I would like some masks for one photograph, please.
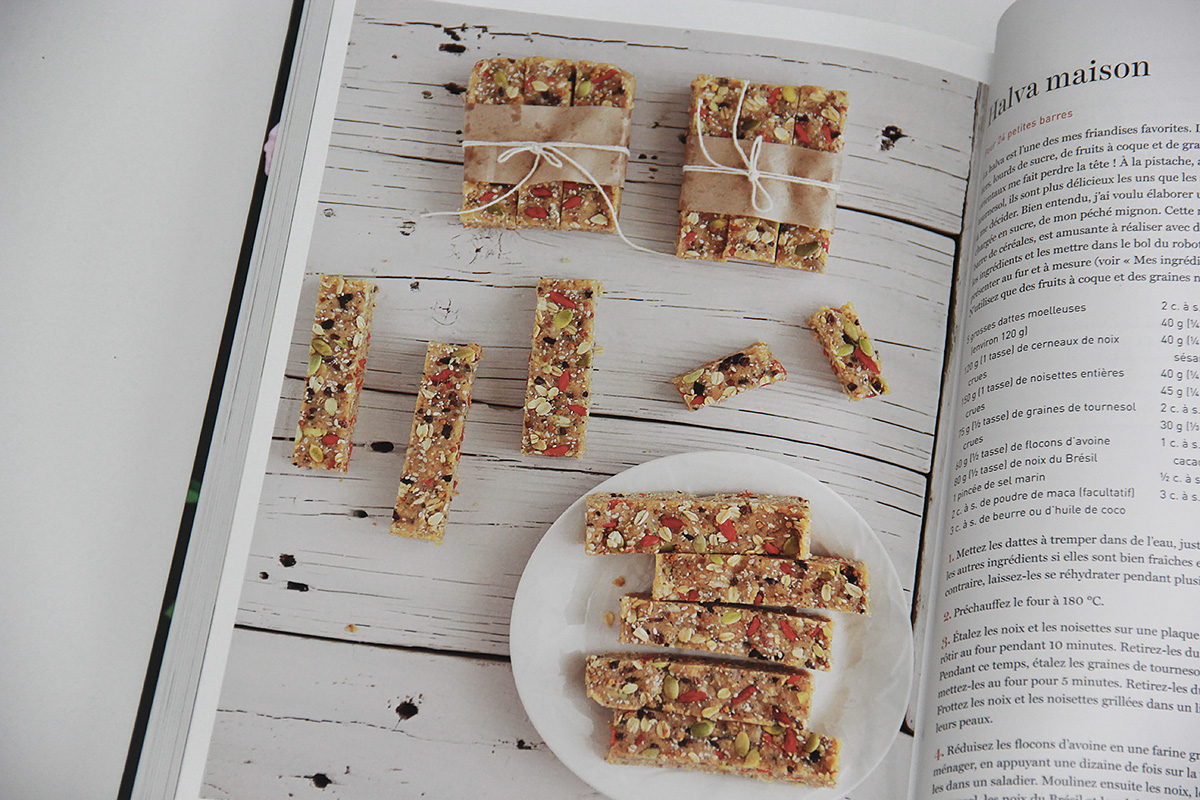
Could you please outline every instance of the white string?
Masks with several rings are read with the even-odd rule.
[[[751,184],[751,198],[754,208],[760,212],[766,212],[774,206],[774,200],[763,184],[763,179],[768,179],[803,185],[808,185],[830,189],[836,192],[839,188],[838,184],[806,177],[759,170],[758,161],[761,156],[763,138],[760,134],[753,140],[749,154],[744,151],[736,134],[736,120],[740,119],[742,108],[748,85],[743,83],[734,116],[735,124],[731,140],[745,167],[741,169],[724,165],[713,159],[705,146],[700,103],[696,104],[695,121],[701,153],[711,166],[687,164],[683,166],[683,172],[699,172],[745,176]],[[760,192],[766,199],[766,204],[760,203],[759,196]]]
[[[532,153],[535,157],[533,165],[523,178],[505,193],[475,208],[464,208],[456,211],[426,212],[420,215],[426,217],[475,213],[503,200],[515,193],[531,179],[543,161],[556,168],[561,168],[565,162],[580,172],[598,191],[613,221],[614,230],[623,242],[635,250],[654,254],[658,252],[631,242],[621,229],[616,208],[600,182],[581,164],[565,152],[564,148],[578,148],[613,152],[629,156],[629,151],[627,147],[617,145],[587,144],[573,142],[499,141],[465,140],[462,144],[463,148],[472,147],[507,147],[497,158],[497,162],[502,164],[523,153]]]

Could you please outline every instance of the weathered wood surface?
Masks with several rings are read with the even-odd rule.
[[[521,426],[518,412],[476,404],[472,409],[461,471],[460,495],[454,500],[445,543],[439,547],[390,535],[388,529],[402,457],[398,451],[382,454],[368,448],[356,451],[356,468],[350,478],[323,476],[320,480],[293,472],[269,475],[238,620],[257,627],[373,642],[507,655],[509,611],[524,564],[545,530],[569,504],[610,474],[657,456],[705,449],[733,449],[728,431],[661,426],[635,420],[596,418],[593,444],[585,462],[563,468],[544,459],[520,459],[513,454]],[[759,436],[741,436],[739,447],[771,455],[825,481],[860,511],[885,544],[910,598],[926,481],[919,474],[842,452]],[[405,412],[363,417],[367,435],[400,428]],[[273,446],[281,458],[291,451],[288,439]],[[358,626],[354,635],[344,631],[347,624]]]
[[[507,662],[314,640],[240,629],[234,635],[231,664],[241,668],[227,683],[217,721],[202,796],[216,800],[284,798],[331,800],[354,798],[428,798],[432,800],[553,798],[557,800],[598,800],[603,797],[567,770],[555,757],[523,712]],[[906,774],[911,755],[912,739],[902,733],[882,765],[851,795],[858,800],[902,797],[906,786],[895,777]]]
[[[238,616],[237,645],[231,655],[209,767],[212,796],[262,796],[266,788],[286,785],[298,798],[311,789],[309,754],[346,762],[323,796],[374,797],[389,789],[407,796],[457,797],[453,784],[414,776],[427,764],[449,764],[489,771],[514,740],[536,741],[512,691],[507,663],[509,612],[523,566],[545,530],[569,504],[611,474],[656,457],[695,450],[750,450],[796,466],[828,484],[854,506],[881,537],[911,601],[941,386],[950,297],[966,182],[976,85],[909,64],[794,43],[594,24],[419,3],[362,3],[358,9],[299,310],[279,309],[296,320],[287,374],[281,377],[279,415]],[[843,181],[828,273],[820,275],[743,264],[681,261],[672,254],[688,83],[700,72],[846,88],[853,98]],[[558,55],[620,64],[639,75],[632,150],[621,221],[630,239],[663,255],[634,252],[614,236],[559,232],[467,230],[452,217],[420,217],[421,212],[456,209],[461,199],[461,89],[474,60],[493,55]],[[370,276],[382,285],[351,471],[346,477],[303,471],[289,465],[318,273]],[[541,276],[598,278],[606,285],[597,316],[598,343],[588,455],[582,459],[523,458],[517,453],[535,285]],[[484,349],[465,441],[460,486],[443,547],[387,534],[426,341],[478,342]],[[815,309],[852,300],[877,344],[893,391],[885,399],[845,401],[805,323]],[[384,707],[370,682],[404,679],[391,694],[441,694],[478,674],[487,676],[474,700],[495,724],[486,735],[466,740],[448,705],[423,711],[419,721],[445,730],[417,750],[387,751],[395,718],[376,725],[355,722]],[[667,379],[761,338],[789,370],[788,381],[694,413],[686,411]],[[501,770],[513,791],[552,785],[554,797],[594,796],[536,746]],[[905,133],[889,148],[881,132],[890,125]],[[894,752],[892,778],[906,773],[907,759]],[[262,666],[300,662],[298,674]],[[318,710],[337,693],[338,713]]]

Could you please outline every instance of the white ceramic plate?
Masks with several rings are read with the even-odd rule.
[[[725,775],[606,763],[611,712],[587,698],[582,680],[586,655],[615,650],[665,651],[617,643],[618,623],[608,627],[604,612],[619,614],[619,598],[627,592],[649,591],[653,570],[652,555],[587,556],[584,551],[584,497],[572,504],[547,531],[526,566],[513,605],[510,644],[512,666],[519,694],[533,725],[559,759],[580,778],[615,800],[694,800],[699,797],[776,798],[830,800],[846,795],[879,764],[895,739],[905,714],[912,677],[913,642],[908,610],[895,568],[870,527],[846,502],[820,482],[791,467],[763,457],[737,453],[698,452],[667,457],[636,466],[603,482],[592,491],[682,491],[698,494],[749,491],[806,497],[811,503],[813,552],[865,561],[869,570],[872,613],[870,617],[829,612],[835,620],[833,671],[816,672],[811,729],[842,739],[841,770],[837,788],[806,788]],[[612,583],[623,576],[623,587]]]

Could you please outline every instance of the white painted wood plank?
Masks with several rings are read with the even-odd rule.
[[[202,796],[215,800],[276,797],[377,800],[381,798],[498,798],[548,797],[583,800],[602,797],[567,770],[549,750],[523,712],[508,663],[349,645],[240,630],[234,635],[230,675],[221,698]]]

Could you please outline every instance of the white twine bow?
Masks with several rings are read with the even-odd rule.
[[[701,152],[710,165],[687,164],[683,166],[683,172],[700,172],[744,176],[750,182],[752,206],[761,213],[765,213],[773,207],[774,200],[763,183],[764,179],[783,181],[789,183],[827,188],[836,192],[839,184],[806,177],[760,170],[757,164],[762,152],[763,136],[757,135],[753,140],[749,154],[744,151],[736,134],[736,120],[740,119],[748,84],[743,84],[734,115],[735,127],[732,133],[732,142],[743,163],[744,168],[730,167],[714,160],[705,146],[701,116],[701,103],[696,103],[695,118],[697,137]],[[765,203],[760,201],[760,195],[765,198]]]
[[[506,147],[498,156],[497,163],[504,163],[523,153],[531,153],[535,156],[533,165],[524,177],[505,193],[474,208],[463,208],[455,211],[429,212],[420,215],[424,217],[475,213],[504,200],[514,194],[531,179],[543,161],[555,168],[561,168],[565,163],[577,170],[597,189],[611,217],[615,231],[622,241],[633,249],[648,253],[656,253],[656,251],[639,246],[628,239],[621,229],[616,208],[600,182],[581,164],[565,152],[568,147],[619,153],[629,157],[629,148],[618,145],[588,144],[575,142],[501,141],[465,140],[461,147]]]

